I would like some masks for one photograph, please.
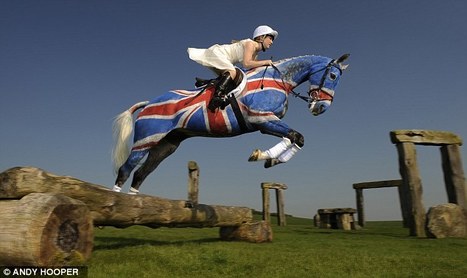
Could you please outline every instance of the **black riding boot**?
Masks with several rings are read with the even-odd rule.
[[[209,110],[213,112],[218,108],[224,109],[227,105],[226,96],[232,89],[233,81],[231,77],[229,72],[226,72],[221,75],[220,79],[217,83],[213,98],[210,101],[208,106]]]

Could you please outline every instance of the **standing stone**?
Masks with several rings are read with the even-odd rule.
[[[427,219],[426,228],[427,236],[433,238],[458,237],[467,237],[467,215],[464,211],[459,205],[450,203],[446,204],[442,204],[434,206],[430,208],[427,214]]]

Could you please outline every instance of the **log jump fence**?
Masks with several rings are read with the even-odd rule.
[[[152,228],[167,227],[220,227],[220,240],[239,240],[251,242],[272,242],[272,229],[267,221],[254,222],[252,208],[242,207],[198,204],[198,185],[199,169],[195,162],[189,162],[188,200],[173,200],[141,194],[135,195],[113,192],[109,188],[79,180],[72,177],[55,175],[34,167],[16,167],[0,173],[0,265],[60,266],[65,265],[83,265],[90,257],[93,245],[93,226],[111,226],[123,228],[135,225],[140,225]]]
[[[286,226],[286,222],[284,198],[284,193],[283,191],[287,189],[287,185],[279,183],[263,182],[261,185],[262,193],[263,209],[262,213],[264,221],[270,223],[271,220],[270,215],[270,197],[269,190],[275,190],[276,195],[277,213],[277,222],[279,226]]]

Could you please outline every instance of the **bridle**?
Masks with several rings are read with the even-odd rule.
[[[342,70],[339,65],[342,62],[348,58],[351,54],[345,54],[338,58],[337,60],[333,59],[324,67],[309,74],[308,77],[320,72],[325,71],[320,81],[319,86],[314,88],[310,88],[308,92],[307,91],[308,96],[303,96],[299,93],[295,92],[291,87],[288,91],[294,95],[294,96],[299,98],[305,101],[309,104],[313,102],[321,101],[326,100],[333,101],[333,95],[323,90],[322,89],[324,85],[326,78],[330,71],[333,67],[339,70],[341,76]],[[287,87],[285,82],[282,73],[273,63],[272,66],[279,74],[285,89]]]

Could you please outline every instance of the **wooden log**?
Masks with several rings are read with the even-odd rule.
[[[83,202],[75,200],[60,194],[32,193],[19,200],[0,200],[0,265],[31,266],[54,266],[83,265],[91,255],[93,244],[93,225],[89,210]]]
[[[462,139],[455,134],[448,132],[443,131],[425,130],[399,130],[391,131],[390,134],[391,142],[395,144],[402,143],[411,143],[423,145],[447,145],[451,144],[462,145]]]
[[[409,210],[407,214],[408,216],[408,224],[411,236],[425,237],[425,226],[426,214],[422,199],[422,185],[416,157],[416,151],[414,143],[398,143],[397,145],[399,160],[400,172],[403,181],[402,188],[404,195],[409,196],[408,199],[409,200],[407,208]]]
[[[265,221],[258,221],[260,222],[245,223],[240,226],[234,227],[220,227],[220,238],[223,240],[230,241],[235,240],[246,241],[256,243],[271,242],[273,238],[272,228],[269,222]]]
[[[15,167],[0,174],[0,199],[18,199],[28,194],[37,192],[60,193],[83,202],[88,206],[95,225],[104,226],[127,227],[133,225],[142,225],[154,228],[163,226],[172,227],[211,227],[238,226],[246,222],[251,222],[253,218],[251,209],[244,207],[223,206],[198,204],[190,207],[185,200],[171,200],[149,195],[130,195],[114,192],[105,187],[86,182],[70,177],[54,175],[37,168],[27,167]]]

